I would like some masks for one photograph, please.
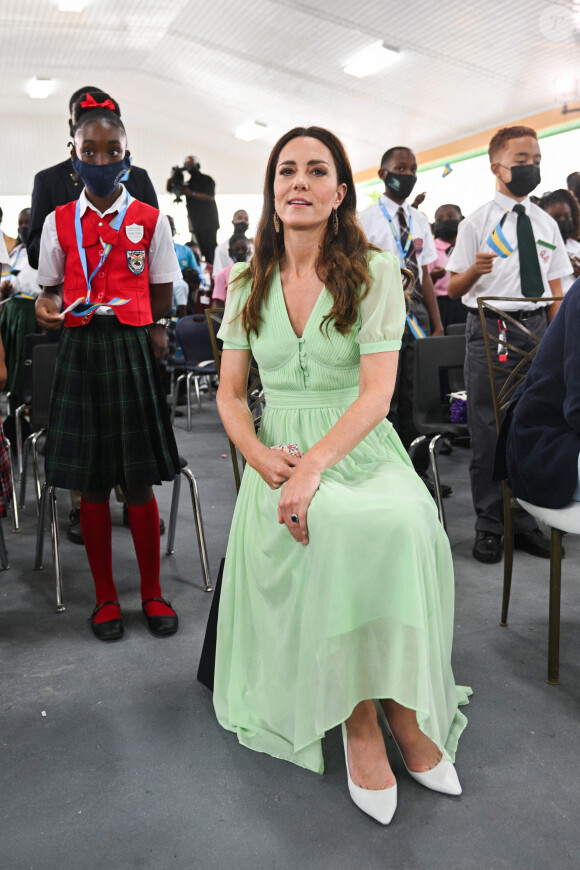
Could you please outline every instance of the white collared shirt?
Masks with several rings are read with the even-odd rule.
[[[487,244],[487,240],[504,215],[508,213],[502,227],[503,234],[513,251],[507,258],[497,257],[493,262],[492,272],[481,276],[470,290],[461,299],[467,307],[476,310],[478,296],[521,297],[522,303],[495,303],[504,310],[533,310],[539,303],[530,302],[523,296],[521,288],[519,256],[517,241],[517,214],[512,211],[518,201],[498,191],[493,200],[479,208],[459,224],[456,244],[447,266],[447,272],[462,273],[475,264],[476,254],[481,251],[489,252],[493,249]],[[536,242],[544,289],[544,296],[552,297],[549,281],[567,276],[572,270],[557,223],[552,217],[526,197],[521,203],[530,219]]]
[[[10,259],[7,251],[3,233],[0,230],[0,262],[1,272],[3,277],[7,277],[9,272],[11,271]]]
[[[15,274],[10,275],[8,279],[10,281],[12,294],[21,293],[26,293],[37,297],[41,293],[41,289],[37,282],[37,271],[29,265],[26,247],[23,243],[18,243],[10,253],[11,267]]]
[[[570,238],[568,238],[565,244],[565,248],[570,258],[575,257],[580,259],[580,242]],[[573,273],[568,276],[562,278],[562,289],[565,294],[568,290],[577,279]]]
[[[358,214],[359,221],[369,241],[384,250],[395,254],[403,266],[403,259],[390,224],[383,212],[378,201]],[[430,226],[426,217],[416,209],[411,207],[406,200],[402,205],[407,219],[407,225],[412,227],[412,233],[416,248],[422,247],[417,254],[417,262],[419,267],[427,266],[436,261],[438,256],[434,244]],[[394,228],[400,239],[400,228],[397,213],[400,206],[383,193],[379,199],[387,209],[393,221]]]
[[[180,280],[182,276],[175,252],[170,226],[165,215],[159,213],[148,255],[149,275],[150,283],[168,283]],[[61,284],[64,279],[65,256],[58,239],[54,211],[46,217],[43,227],[40,245],[39,262],[37,281],[42,286],[55,286]],[[129,194],[121,183],[122,191],[113,204],[102,213],[89,201],[83,188],[79,198],[80,215],[83,216],[88,207],[101,216],[122,211],[127,203]]]

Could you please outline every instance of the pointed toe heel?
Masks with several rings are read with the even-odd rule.
[[[441,793],[457,796],[462,794],[462,789],[454,765],[446,759],[442,758],[436,766],[428,771],[420,772],[412,771],[407,767],[404,756],[398,744],[390,726],[383,707],[379,700],[375,705],[378,713],[398,749],[406,769],[410,776],[420,784],[429,789]]]
[[[341,726],[349,793],[352,800],[357,807],[383,825],[387,825],[391,822],[397,806],[397,784],[383,790],[375,790],[365,789],[355,785],[351,778],[348,764],[347,737],[346,727],[344,722]]]

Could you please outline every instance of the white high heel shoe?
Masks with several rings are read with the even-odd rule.
[[[395,812],[397,805],[397,787],[396,783],[391,787],[380,790],[365,789],[355,785],[351,778],[348,763],[347,738],[347,731],[344,722],[341,726],[349,792],[352,800],[361,810],[383,825],[389,824]]]
[[[410,776],[422,785],[429,789],[442,793],[456,796],[462,794],[462,789],[454,765],[446,759],[442,758],[436,766],[428,771],[420,772],[410,770],[406,764],[405,759],[389,724],[383,707],[381,702],[377,700],[376,705],[377,710],[402,757],[406,769]]]

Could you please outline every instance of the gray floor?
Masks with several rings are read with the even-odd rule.
[[[348,868],[541,870],[578,867],[578,716],[580,709],[580,589],[577,580],[580,540],[567,538],[564,566],[560,687],[546,685],[548,562],[517,553],[509,629],[498,627],[502,566],[481,566],[470,557],[473,525],[465,450],[457,449],[442,461],[445,480],[455,486],[455,495],[446,501],[449,532],[455,560],[457,597],[454,665],[457,682],[473,686],[468,727],[460,743],[457,767],[465,793],[459,799],[435,795],[409,779],[391,742],[389,754],[399,781],[399,806],[392,824],[384,829],[357,810],[349,800],[338,729],[325,740],[326,774],[321,777],[239,746],[235,737],[215,724],[210,694],[195,677],[211,596],[203,591],[194,530],[185,487],[182,493],[176,553],[162,560],[163,590],[179,611],[182,629],[173,639],[159,640],[149,636],[140,613],[137,570],[129,531],[121,526],[121,507],[113,504],[115,571],[127,628],[124,640],[111,646],[95,641],[86,622],[94,601],[84,550],[63,540],[66,612],[55,614],[51,567],[33,572],[35,517],[32,503],[23,514],[21,535],[9,534],[10,519],[3,520],[12,568],[0,575],[2,665],[0,819],[0,870],[82,870],[138,868]],[[206,401],[191,436],[178,419],[178,442],[198,477],[213,571],[225,550],[235,493],[227,446],[213,402]],[[157,491],[161,512],[167,519],[171,486]],[[63,492],[60,498],[61,526],[65,527],[68,504]]]

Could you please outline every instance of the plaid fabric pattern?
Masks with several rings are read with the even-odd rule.
[[[12,477],[11,477],[9,460],[1,420],[0,421],[0,517],[4,518],[7,514],[7,507],[12,497],[13,487]]]
[[[23,364],[24,338],[27,334],[41,332],[36,320],[35,307],[35,301],[21,298],[14,298],[7,301],[0,310],[0,331],[4,347],[7,372],[7,379],[6,390],[13,394],[17,394],[19,390],[23,372]],[[15,411],[11,404],[11,414]]]
[[[58,487],[87,491],[112,487],[117,484],[128,488],[159,484],[163,480],[173,480],[180,467],[178,453],[159,371],[147,328],[122,325],[115,316],[95,316],[87,327],[65,328],[60,342],[52,393],[45,461],[47,483]]]

